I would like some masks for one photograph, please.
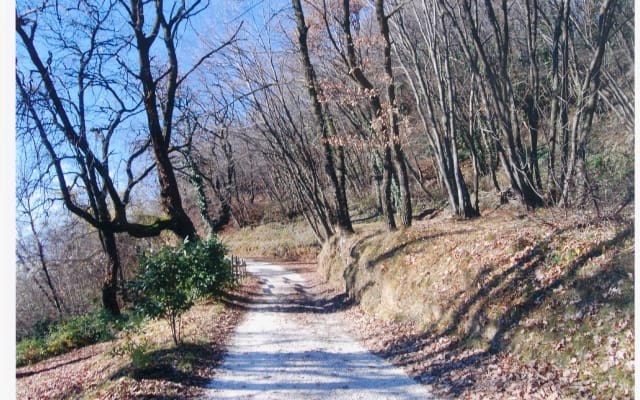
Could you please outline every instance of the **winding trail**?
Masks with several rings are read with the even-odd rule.
[[[339,313],[331,312],[326,306],[308,301],[305,292],[305,282],[301,276],[272,263],[249,261],[247,270],[261,278],[263,296],[251,304],[243,322],[238,326],[225,358],[210,386],[209,395],[211,399],[393,399],[433,399],[427,388],[413,381],[401,370],[369,352],[348,334],[345,328],[347,323]]]

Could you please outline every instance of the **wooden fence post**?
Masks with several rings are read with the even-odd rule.
[[[246,267],[246,260],[240,258],[231,254],[230,256],[232,272],[232,278],[235,283],[239,282],[240,280],[244,279],[247,274]]]

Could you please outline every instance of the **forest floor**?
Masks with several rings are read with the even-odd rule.
[[[634,397],[634,227],[628,218],[602,218],[585,214],[566,214],[552,210],[512,216],[510,210],[485,214],[482,220],[464,221],[441,218],[416,223],[412,229],[392,234],[376,231],[376,226],[360,226],[357,235],[334,246],[332,257],[320,257],[321,265],[337,265],[347,259],[347,269],[333,268],[332,281],[346,283],[359,306],[348,309],[347,315],[371,350],[403,368],[416,380],[431,385],[436,396],[459,399],[627,399]]]
[[[593,382],[576,380],[575,376],[579,371],[561,368],[543,359],[527,364],[520,362],[515,355],[506,350],[495,354],[483,351],[466,349],[449,336],[432,340],[424,336],[422,330],[410,324],[381,320],[349,300],[343,290],[319,276],[316,263],[278,262],[290,272],[295,272],[303,278],[303,285],[297,284],[300,297],[289,298],[288,302],[278,305],[286,311],[305,312],[300,318],[311,325],[311,330],[317,329],[317,319],[329,315],[331,319],[341,321],[341,333],[336,333],[337,338],[344,334],[351,340],[355,339],[370,352],[399,368],[415,382],[421,383],[425,391],[419,398],[424,399],[546,399],[611,399],[608,395],[593,396],[588,389]],[[275,397],[263,394],[261,399],[307,398],[298,393],[292,397],[284,396],[285,391],[274,386],[261,387],[274,391]],[[335,368],[333,375],[339,375],[345,382],[349,382],[348,375],[340,368]],[[580,395],[566,396],[566,387],[573,387]],[[280,346],[289,353],[294,351],[289,341]],[[335,393],[310,398],[341,398]],[[619,399],[634,398],[634,393],[626,391]],[[395,399],[414,398],[397,394],[384,398]],[[289,389],[295,388],[295,381],[290,381],[285,387]],[[257,365],[254,373],[265,372]],[[378,398],[368,395],[361,397],[345,397],[350,398]],[[225,398],[216,393],[211,398]],[[269,382],[274,378],[268,374]],[[219,387],[226,387],[223,381]]]
[[[221,301],[198,305],[184,316],[185,344],[176,348],[169,343],[169,333],[163,321],[151,323],[141,331],[113,341],[85,347],[17,370],[17,399],[157,399],[236,398],[253,394],[266,399],[306,398],[431,399],[428,389],[408,377],[405,372],[367,351],[356,338],[356,333],[346,320],[344,296],[318,276],[315,263],[280,262],[281,267],[265,262],[258,262],[258,266],[242,287],[225,296]],[[142,350],[135,356],[135,347]]]
[[[483,219],[459,220],[441,214],[416,222],[412,228],[389,234],[378,223],[358,224],[355,235],[336,238],[318,257],[320,264],[303,273],[308,289],[317,301],[346,298],[345,289],[354,302],[341,304],[346,326],[371,351],[400,367],[413,379],[430,386],[435,396],[450,399],[634,399],[634,231],[633,214],[599,216],[579,211],[545,210],[529,213],[514,207],[485,210]],[[260,228],[260,236],[270,238],[272,248],[258,249],[251,230],[245,229],[227,234],[223,239],[237,255],[285,253],[288,245],[300,247],[300,229],[283,224]]]

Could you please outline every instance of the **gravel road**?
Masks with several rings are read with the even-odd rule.
[[[346,322],[340,313],[330,312],[305,300],[305,282],[301,276],[273,263],[248,262],[248,270],[261,278],[263,296],[251,305],[242,323],[238,326],[225,358],[209,388],[209,398],[214,399],[398,399],[433,399],[427,388],[411,380],[404,372],[369,352],[348,334],[345,328]]]

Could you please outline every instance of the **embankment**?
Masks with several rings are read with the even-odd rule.
[[[442,218],[416,223],[414,227],[389,234],[379,224],[359,225],[353,235],[336,237],[323,248],[319,256],[319,272],[326,278],[344,289],[352,300],[374,318],[411,325],[426,337],[451,339],[459,349],[473,349],[491,354],[507,353],[516,361],[525,364],[544,362],[557,368],[567,381],[564,395],[622,396],[633,391],[634,242],[632,221],[592,219],[584,215],[544,211],[525,215],[494,211],[479,219],[467,221]]]

